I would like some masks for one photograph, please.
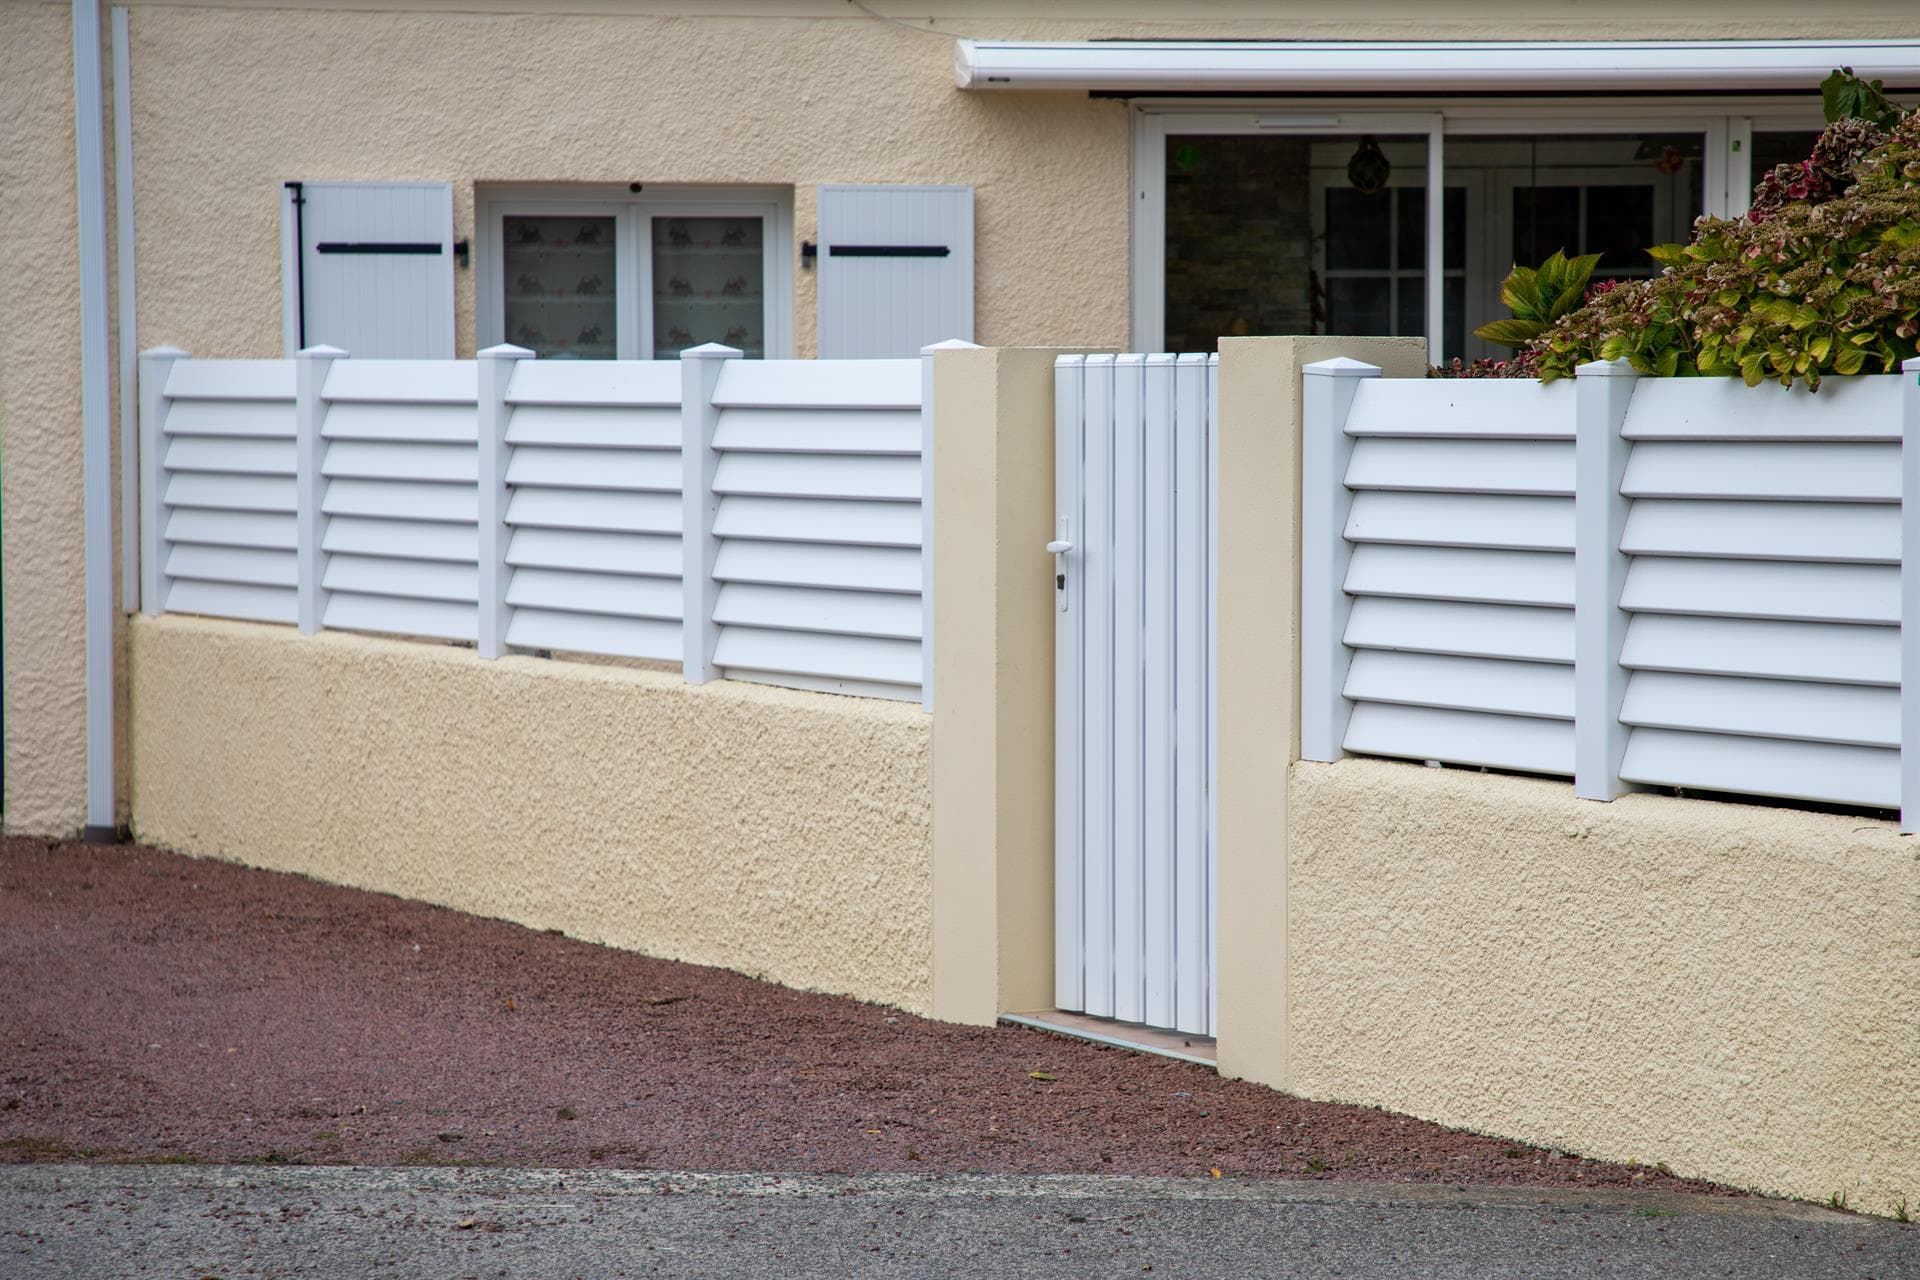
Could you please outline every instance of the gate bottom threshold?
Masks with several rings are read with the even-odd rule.
[[[1211,1068],[1216,1066],[1216,1042],[1213,1038],[1071,1012],[1049,1009],[1019,1013],[1002,1013],[999,1020],[1004,1023],[1028,1027],[1065,1036],[1193,1063]]]

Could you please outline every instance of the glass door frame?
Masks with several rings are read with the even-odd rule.
[[[1190,135],[1425,136],[1428,144],[1426,262],[1440,262],[1444,239],[1445,138],[1529,134],[1619,134],[1651,128],[1703,134],[1702,179],[1703,213],[1731,217],[1746,213],[1753,182],[1749,159],[1755,130],[1817,130],[1823,126],[1817,97],[1810,86],[1806,99],[1703,97],[1471,99],[1403,99],[1356,106],[1353,100],[1293,98],[1230,102],[1166,98],[1132,101],[1133,141],[1131,196],[1131,350],[1156,351],[1163,347],[1165,328],[1166,149],[1168,137]],[[1428,277],[1426,325],[1430,353],[1443,347],[1443,290],[1435,276]]]

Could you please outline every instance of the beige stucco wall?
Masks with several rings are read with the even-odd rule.
[[[1885,821],[1633,793],[1607,805],[1577,799],[1565,783],[1371,761],[1294,765],[1289,798],[1288,900],[1292,1088],[1307,1096],[1360,1102],[1599,1157],[1664,1162],[1678,1172],[1815,1200],[1843,1192],[1851,1206],[1881,1213],[1920,1202],[1920,850]]]
[[[70,21],[65,5],[0,3],[0,281],[0,513],[0,609],[3,619],[5,817],[9,830],[77,830],[85,818],[84,628],[79,360],[80,356]]]
[[[677,672],[511,657],[485,663],[469,649],[339,634],[303,638],[289,628],[164,616],[132,625],[132,796],[136,836],[162,846],[420,899],[648,953],[925,1011],[931,1003],[930,720],[917,704],[807,693],[729,681],[689,687]]]

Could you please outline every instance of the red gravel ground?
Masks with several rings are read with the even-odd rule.
[[[1201,1068],[1014,1028],[963,1029],[840,998],[798,992],[718,970],[661,961],[398,899],[139,848],[99,849],[11,837],[0,851],[0,1160],[461,1164],[794,1172],[1074,1172],[1593,1187],[1642,1187],[1726,1194],[1725,1189],[1484,1138],[1366,1108],[1305,1102]]]

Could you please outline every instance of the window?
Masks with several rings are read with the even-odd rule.
[[[545,359],[672,359],[689,347],[711,342],[737,347],[749,357],[782,357],[791,354],[791,211],[787,193],[736,189],[661,188],[581,200],[555,192],[504,189],[480,196],[479,346],[505,342],[529,348]]]

